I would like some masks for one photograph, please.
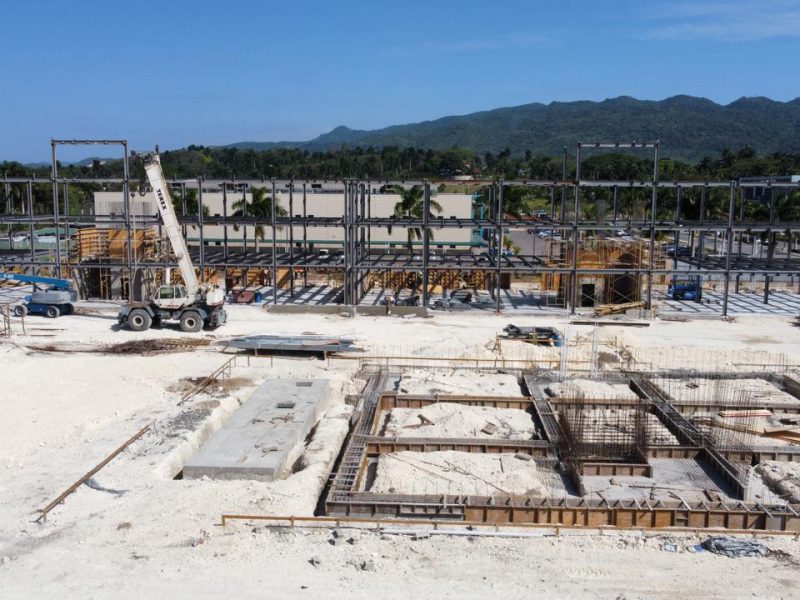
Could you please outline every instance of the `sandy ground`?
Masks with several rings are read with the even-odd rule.
[[[663,378],[655,380],[656,384],[678,402],[709,403],[714,403],[724,399],[731,403],[735,403],[744,401],[756,405],[767,403],[798,405],[798,399],[780,389],[770,382],[763,379],[736,379],[736,380],[693,378],[689,380]]]
[[[796,503],[800,503],[800,464],[796,463],[787,463],[771,461],[767,461],[757,466],[755,471],[761,478],[764,483],[769,489],[785,498],[790,502]]]
[[[400,379],[390,385],[401,394],[416,395],[432,395],[436,394],[453,395],[469,395],[478,396],[483,395],[520,397],[522,393],[517,378],[511,375],[491,374],[461,370],[444,369],[439,371],[433,371],[417,369],[411,369],[404,373]]]
[[[510,495],[537,496],[548,495],[538,476],[536,464],[533,460],[523,460],[511,454],[479,454],[451,451],[421,453],[415,452],[398,452],[381,455],[378,460],[377,473],[370,490],[377,493],[418,494],[478,495],[487,496]]]
[[[165,338],[221,340],[229,336],[265,333],[317,333],[355,336],[367,355],[490,356],[495,336],[508,321],[490,314],[437,316],[433,319],[363,318],[270,315],[253,307],[231,306],[229,324],[215,332],[191,335],[170,328],[139,333],[114,331],[115,307],[52,320],[30,317],[28,335],[0,341],[0,411],[0,578],[3,598],[109,598],[174,597],[293,598],[304,594],[334,598],[486,597],[653,598],[800,598],[796,559],[800,546],[788,537],[769,542],[791,557],[732,560],[711,555],[662,552],[663,537],[643,540],[621,535],[586,535],[516,539],[435,538],[416,540],[363,533],[355,545],[330,545],[328,533],[268,532],[241,525],[219,527],[221,513],[311,514],[347,428],[349,412],[343,397],[357,390],[357,360],[260,359],[233,368],[239,387],[214,389],[178,407],[185,379],[204,377],[227,360],[216,348],[149,356],[117,356],[89,353],[52,353],[31,350],[31,345],[44,343],[98,345],[134,340]],[[269,484],[245,481],[191,481],[171,479],[188,457],[265,377],[328,378],[338,390],[305,451],[298,471],[285,480]],[[694,348],[697,356],[755,350],[800,362],[800,330],[775,317],[721,322],[655,323],[635,332],[616,327],[601,328],[597,335],[610,348],[624,335],[626,348],[667,346],[671,354],[680,339]],[[94,476],[100,487],[126,492],[118,494],[81,487],[42,524],[35,524],[36,511],[148,422],[155,427]],[[591,327],[568,326],[557,318],[535,317],[517,323],[556,326],[588,339]],[[358,563],[372,559],[375,571],[359,570]]]
[[[531,440],[535,438],[535,428],[531,415],[523,410],[461,405],[453,403],[440,402],[417,409],[407,408],[394,408],[389,411],[388,419],[383,434],[388,437],[419,437]],[[487,429],[487,425],[495,426]],[[420,414],[425,418],[420,420]]]
[[[626,384],[614,384],[586,379],[574,378],[567,381],[548,384],[547,389],[553,397],[566,398],[573,398],[582,397],[588,399],[629,400],[638,400],[639,397]]]

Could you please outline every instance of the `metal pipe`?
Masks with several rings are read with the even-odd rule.
[[[132,443],[137,440],[154,425],[151,423],[141,429],[97,465],[70,486],[55,499],[46,506],[38,511],[40,515],[36,522],[46,521],[47,516],[50,511],[61,503],[81,485],[102,469],[106,465],[129,446]]]

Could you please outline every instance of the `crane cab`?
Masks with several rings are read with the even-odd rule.
[[[169,310],[178,309],[190,303],[194,300],[189,298],[186,288],[182,285],[163,285],[159,287],[154,299],[154,303],[160,308]]]

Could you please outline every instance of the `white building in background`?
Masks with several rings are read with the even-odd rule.
[[[344,192],[313,190],[306,193],[306,215],[317,217],[341,217],[344,210]],[[205,246],[222,246],[227,233],[228,246],[240,246],[246,238],[248,247],[254,245],[254,226],[240,226],[237,232],[233,226],[203,225],[203,235]],[[434,226],[431,247],[435,250],[469,250],[472,238],[472,227],[439,229]],[[472,198],[470,194],[437,193],[433,198],[443,208],[437,216],[471,219],[472,214]],[[104,216],[120,217],[125,213],[122,192],[103,191],[94,193],[94,205],[95,215],[101,223]],[[333,248],[343,246],[344,229],[337,227],[318,227],[308,226],[306,230],[307,243],[315,248]],[[407,243],[407,230],[403,227],[393,227],[391,234],[386,227],[373,227],[370,232],[372,247],[376,249],[403,248]],[[142,196],[135,192],[131,199],[130,207],[134,229],[144,216],[149,220],[158,215],[154,195],[149,192]],[[372,193],[370,204],[371,217],[379,218],[393,215],[395,206],[401,199],[398,194]],[[203,202],[209,217],[222,217],[225,213],[223,206],[223,192],[213,190],[203,191]],[[277,238],[281,246],[286,246],[292,234],[296,245],[303,242],[303,225],[293,225],[291,233],[288,227],[277,227]],[[292,214],[298,218],[303,216],[302,190],[294,189]],[[229,217],[234,211],[232,205],[242,200],[243,192],[227,191],[227,213]],[[289,213],[290,203],[288,190],[276,191],[278,205]],[[190,244],[199,244],[200,236],[197,226],[187,226],[187,239]],[[272,241],[271,226],[265,225],[263,229],[263,240],[258,240],[259,246]],[[249,205],[252,199],[249,191],[244,194]],[[421,246],[421,241],[415,240],[414,245]]]

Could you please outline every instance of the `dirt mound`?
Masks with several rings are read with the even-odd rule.
[[[212,340],[202,339],[191,339],[167,338],[164,339],[137,340],[101,346],[95,346],[79,344],[59,344],[29,345],[28,349],[40,352],[72,352],[95,353],[122,355],[150,355],[174,352],[184,352],[209,345]]]

